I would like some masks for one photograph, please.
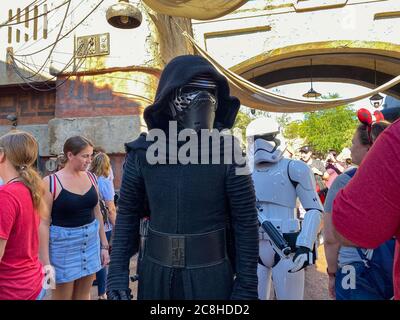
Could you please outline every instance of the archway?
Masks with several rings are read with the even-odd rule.
[[[264,87],[269,88],[284,84],[310,81],[310,58],[313,63],[312,72],[314,81],[342,82],[358,84],[373,89],[375,85],[375,74],[374,65],[376,60],[376,82],[378,86],[387,82],[400,74],[400,45],[381,42],[349,41],[330,41],[326,42],[307,43],[276,49],[251,58],[235,66],[231,70],[252,82]],[[384,93],[400,99],[400,83]]]

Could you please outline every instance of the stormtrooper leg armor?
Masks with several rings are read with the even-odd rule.
[[[257,272],[258,276],[258,285],[259,299],[264,300],[269,300],[271,297],[271,286],[273,286],[277,300],[302,300],[304,295],[304,282],[305,276],[304,269],[294,273],[289,273],[290,268],[294,265],[291,259],[280,259],[278,263],[275,266],[276,260],[276,255],[274,250],[271,245],[269,240],[260,240],[259,245],[260,260],[258,266]]]

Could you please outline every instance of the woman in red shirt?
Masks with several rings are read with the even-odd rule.
[[[43,280],[42,266],[38,258],[39,246],[38,231],[40,218],[38,213],[41,209],[42,203],[41,199],[44,193],[41,179],[33,167],[38,155],[38,145],[33,136],[28,133],[19,131],[13,131],[0,138],[0,176],[4,182],[0,189],[0,300],[34,300],[43,296],[42,284]]]

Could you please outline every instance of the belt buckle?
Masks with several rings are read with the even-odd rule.
[[[174,236],[170,238],[171,250],[171,263],[173,268],[184,268],[185,266],[185,237],[183,236]]]

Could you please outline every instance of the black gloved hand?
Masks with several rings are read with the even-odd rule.
[[[113,290],[107,291],[107,299],[110,300],[132,300],[133,296],[131,294],[131,289],[126,289],[128,290]]]
[[[296,251],[293,260],[294,265],[291,270],[288,271],[292,273],[299,271],[309,265],[313,264],[313,253],[310,249],[306,247],[300,246]]]

